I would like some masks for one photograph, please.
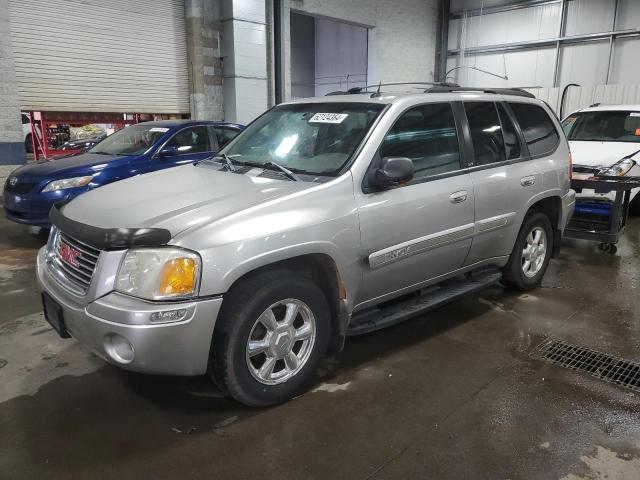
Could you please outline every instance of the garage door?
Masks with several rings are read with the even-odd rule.
[[[189,113],[188,75],[183,0],[9,0],[10,25],[19,93],[23,110],[46,111],[168,113]]]

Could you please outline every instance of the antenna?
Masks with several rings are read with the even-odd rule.
[[[464,66],[457,66],[450,69],[445,73],[444,77],[445,81],[449,74],[454,71],[459,69],[466,68],[474,70],[479,71],[486,74],[491,75],[504,80],[508,80],[508,76],[506,75],[501,75],[473,66],[466,66],[462,65]]]
[[[372,93],[371,98],[375,98],[381,96],[380,90],[382,85],[382,84],[380,81],[377,87],[377,91],[373,94]]]

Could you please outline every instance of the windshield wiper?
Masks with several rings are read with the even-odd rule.
[[[270,161],[263,164],[261,165],[264,167],[275,167],[285,174],[288,178],[294,181],[302,181],[302,179],[293,172],[285,167],[275,162],[271,161]]]
[[[213,160],[215,161],[222,158],[223,162],[217,162],[223,164],[227,170],[231,172],[235,172],[237,168],[231,159],[224,153],[219,153],[205,159],[193,163],[197,165],[200,161]]]
[[[218,158],[222,158],[224,161],[224,163],[229,171],[231,172],[235,172],[236,171],[236,167],[232,160],[224,153],[221,153],[215,156]]]

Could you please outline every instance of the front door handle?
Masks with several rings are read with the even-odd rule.
[[[468,192],[466,191],[457,191],[459,192],[455,192],[450,195],[450,202],[454,204],[459,203],[461,203],[466,201],[468,196]]]
[[[520,182],[523,187],[535,185],[535,176],[527,176],[522,178],[521,178]]]

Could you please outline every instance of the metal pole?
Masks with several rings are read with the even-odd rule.
[[[42,148],[43,156],[45,160],[49,160],[48,145],[48,135],[44,112],[40,112],[40,116],[41,120],[40,120],[42,139]]]
[[[607,68],[605,84],[609,84],[614,51],[614,35],[612,34],[609,38],[609,47]],[[616,31],[616,24],[618,9],[618,0],[615,0],[614,7],[612,27],[612,31]]]
[[[559,86],[560,59],[561,57],[560,47],[561,43],[559,39],[555,46],[555,62],[554,69],[553,86],[555,87]],[[563,38],[566,30],[566,20],[567,0],[562,0],[561,11],[558,33],[558,38]]]
[[[28,114],[30,125],[32,137],[31,139],[32,143],[32,148],[34,155],[34,160],[37,161],[39,160],[39,154],[38,149],[40,140],[38,136],[36,125],[35,123],[34,112],[30,111]]]
[[[437,44],[438,57],[437,55],[433,81],[446,81],[446,78],[443,78],[447,69],[447,63],[448,41],[450,14],[450,0],[442,0],[439,2],[440,18],[438,27],[439,33]]]
[[[274,36],[274,85],[275,103],[280,105],[284,100],[284,80],[285,76],[284,55],[284,49],[285,41],[284,36],[285,32],[284,21],[284,0],[274,0],[273,14],[274,22],[273,28]]]

